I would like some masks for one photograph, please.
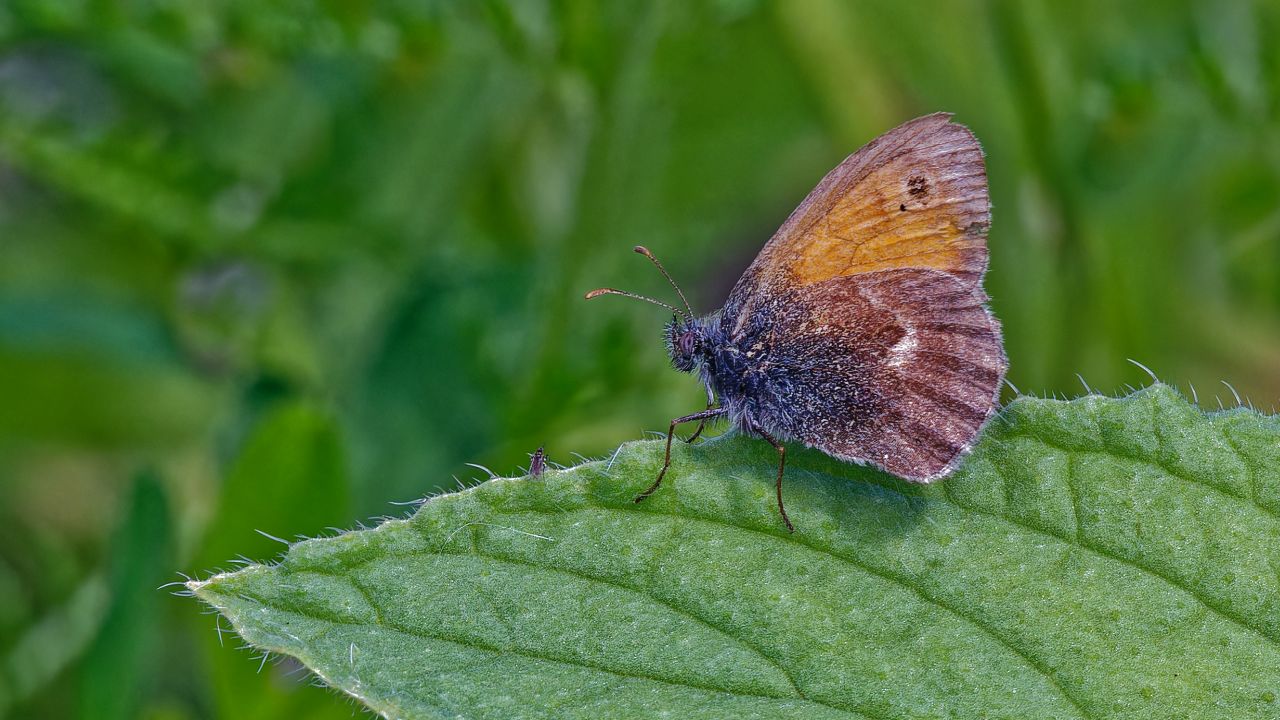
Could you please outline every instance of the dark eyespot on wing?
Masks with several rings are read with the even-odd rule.
[[[819,284],[830,279],[894,269],[928,268],[950,273],[967,287],[978,287],[987,264],[986,229],[991,219],[984,156],[975,136],[964,126],[950,122],[949,114],[939,113],[911,120],[868,143],[827,174],[769,241],[732,291],[722,316],[727,332],[734,337],[741,335],[755,308],[798,287]]]

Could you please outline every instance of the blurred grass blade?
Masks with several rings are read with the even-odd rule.
[[[330,417],[305,402],[286,402],[270,410],[251,433],[229,471],[220,495],[218,511],[210,525],[196,564],[202,567],[221,565],[239,556],[266,558],[280,553],[282,546],[257,531],[284,538],[321,532],[327,527],[349,522],[349,493],[346,460],[338,433]]]
[[[499,479],[426,503],[415,516],[370,530],[295,544],[280,565],[251,567],[188,585],[257,647],[297,657],[326,681],[388,717],[740,717],[1275,718],[1280,680],[1280,590],[1274,564],[1280,555],[1280,421],[1241,409],[1205,416],[1166,386],[1156,385],[1122,400],[1090,396],[1068,403],[1021,397],[1006,409],[957,476],[937,486],[915,487],[810,452],[797,454],[788,476],[789,509],[799,532],[783,531],[772,502],[772,451],[742,436],[679,449],[669,484],[642,506],[630,500],[653,477],[662,455],[659,441],[625,444],[610,467],[597,462],[533,479]]]
[[[65,604],[51,611],[23,633],[3,657],[0,667],[0,717],[5,717],[10,710],[31,698],[54,681],[72,663],[79,658],[100,627],[109,603],[108,582],[100,575],[92,575],[84,580]]]
[[[156,621],[164,595],[156,588],[172,576],[173,538],[172,524],[164,489],[155,475],[145,472],[136,479],[127,516],[115,538],[109,571],[111,599],[104,623],[82,663],[78,701],[81,719],[110,720],[137,717],[140,694],[134,690],[142,686],[146,677],[154,677],[158,658],[156,647],[161,627]]]

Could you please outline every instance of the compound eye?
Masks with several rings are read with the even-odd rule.
[[[686,332],[681,335],[678,344],[682,354],[691,355],[694,353],[696,343],[694,334],[691,332]]]

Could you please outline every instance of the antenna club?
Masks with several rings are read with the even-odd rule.
[[[675,291],[684,305],[690,317],[693,316],[692,308],[683,292],[665,269],[662,264],[649,249],[641,245],[637,245],[632,249],[637,253],[643,255],[653,263]]]
[[[602,295],[616,295],[628,297],[661,306],[683,316],[683,312],[671,305],[649,297],[611,288],[600,288],[586,293],[585,299],[589,300]]]

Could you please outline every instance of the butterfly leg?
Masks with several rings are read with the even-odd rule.
[[[724,414],[728,411],[723,408],[710,408],[703,411],[671,420],[666,439],[666,446],[663,466],[656,479],[650,486],[635,498],[634,502],[638,503],[642,501],[658,489],[671,463],[671,446],[675,428],[680,424],[695,421],[704,421]]]
[[[706,418],[699,421],[698,426],[693,434],[684,440],[687,443],[691,444],[699,438],[706,426]],[[706,386],[707,400],[707,404],[706,409],[710,411],[715,403],[715,397],[710,387]]]
[[[778,453],[779,461],[776,483],[776,495],[778,508],[788,531],[794,533],[794,528],[785,509],[782,494],[782,483],[784,474],[786,447],[759,425],[752,424],[749,429],[771,444]]]

